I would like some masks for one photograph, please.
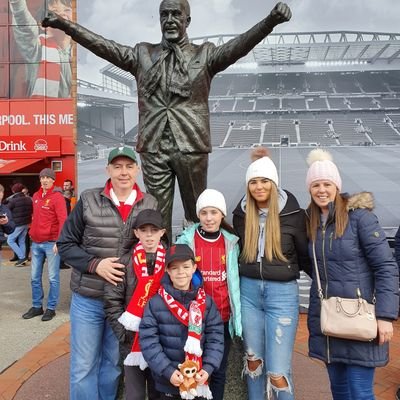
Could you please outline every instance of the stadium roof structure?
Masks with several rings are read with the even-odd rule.
[[[373,64],[379,61],[384,61],[389,64],[400,60],[400,33],[363,32],[349,31],[324,31],[319,32],[283,33],[269,35],[249,53],[245,60],[241,58],[241,62],[254,62],[260,65],[303,64],[307,62],[348,62]],[[211,41],[219,46],[238,35],[215,35],[190,39],[195,43],[200,43]]]
[[[264,66],[274,67],[283,65],[313,67],[360,68],[361,64],[363,69],[400,69],[400,33],[393,33],[358,31],[321,31],[317,32],[271,33],[245,57],[239,60],[235,66],[239,68],[243,66],[250,69],[254,69]],[[101,73],[111,78],[126,84],[133,81],[134,77],[129,73],[109,64],[102,69]],[[234,34],[222,34],[190,38],[191,42],[198,44],[206,42],[212,42],[220,46],[238,35]]]

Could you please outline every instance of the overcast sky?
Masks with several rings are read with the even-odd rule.
[[[293,14],[291,21],[276,28],[275,32],[298,32],[348,30],[357,31],[400,32],[400,0],[287,0]],[[159,42],[161,36],[160,32],[158,10],[159,0],[152,0],[78,0],[78,22],[82,25],[105,37],[123,44],[132,45],[140,41]],[[257,0],[190,0],[192,21],[188,31],[189,37],[195,37],[216,34],[230,34],[241,33],[256,23],[272,9],[276,2]],[[100,68],[104,67],[107,63],[78,46],[78,77],[82,79],[101,84]]]

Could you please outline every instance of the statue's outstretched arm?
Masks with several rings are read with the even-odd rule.
[[[275,26],[290,20],[292,15],[290,8],[285,3],[279,2],[275,6],[271,11],[268,16],[248,30],[248,31],[232,39],[226,43],[216,48],[211,57],[209,66],[213,73],[216,73],[223,70],[238,60],[246,55],[270,33],[271,33]]]

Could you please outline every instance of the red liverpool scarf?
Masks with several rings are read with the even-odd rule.
[[[203,288],[199,288],[197,294],[196,299],[191,302],[188,310],[162,287],[161,285],[158,292],[164,301],[170,312],[184,325],[188,327],[188,336],[184,348],[186,359],[192,360],[197,362],[201,371],[202,367],[202,351],[201,347],[202,325],[204,318],[206,307],[206,294]],[[207,399],[212,399],[212,395],[207,382],[203,385],[197,385],[197,396],[203,397]]]
[[[140,241],[134,248],[133,253],[133,269],[137,279],[137,284],[131,299],[124,313],[119,317],[118,321],[128,330],[138,332],[140,322],[143,316],[144,308],[148,301],[159,289],[161,280],[163,276],[165,267],[165,250],[161,244],[158,245],[156,256],[155,266],[153,275],[148,275],[146,259],[146,253]],[[124,365],[135,366],[139,366],[142,371],[147,367],[147,365],[140,350],[139,339],[139,335],[136,333],[133,343],[131,351],[124,361]]]
[[[34,98],[57,98],[58,96],[61,76],[61,65],[59,52],[57,43],[54,38],[44,35],[40,35],[39,38],[41,46],[41,60],[39,64],[38,71],[31,97]]]

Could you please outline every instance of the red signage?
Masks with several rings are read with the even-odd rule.
[[[31,158],[38,159],[42,159],[48,157],[56,157],[60,156],[60,142],[61,144],[60,136],[52,136],[12,136],[0,138],[0,158],[5,159]]]

